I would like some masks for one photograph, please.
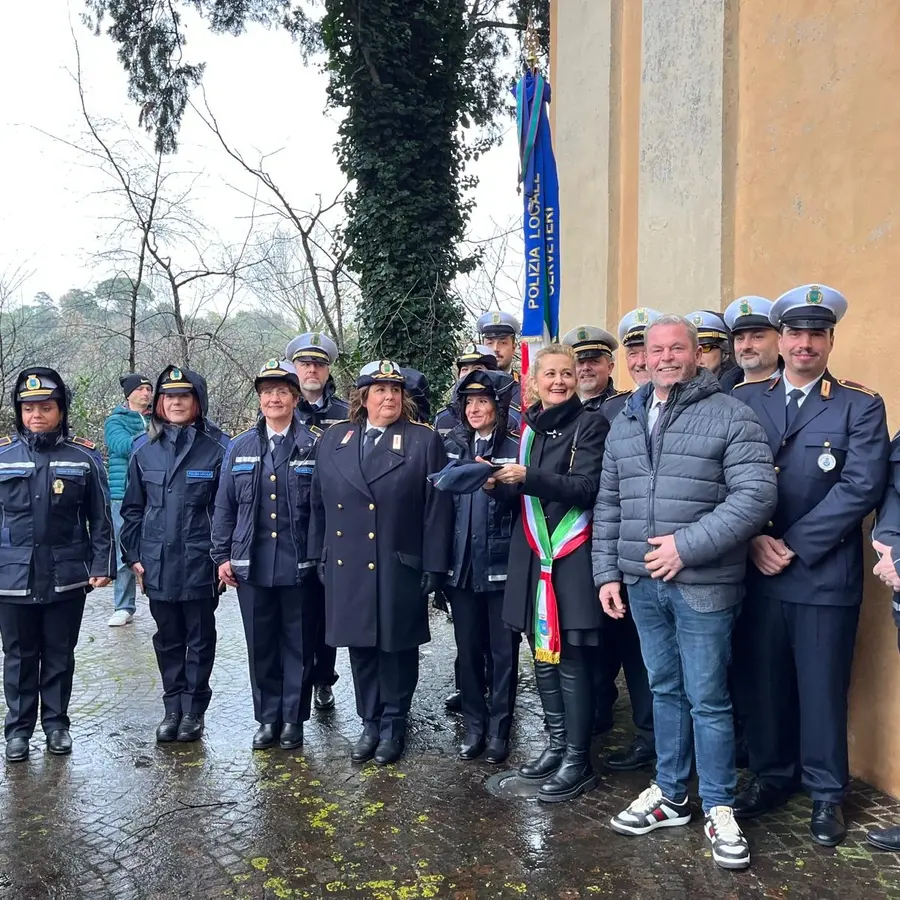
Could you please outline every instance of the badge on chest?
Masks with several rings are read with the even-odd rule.
[[[825,441],[823,445],[823,451],[818,457],[817,463],[820,470],[826,473],[833,471],[837,464],[837,460],[831,451],[831,445],[829,441]]]
[[[52,490],[55,495],[59,495],[63,494],[65,485],[62,479],[57,478],[53,481],[52,486]]]

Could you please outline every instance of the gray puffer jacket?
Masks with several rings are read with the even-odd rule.
[[[627,584],[648,575],[643,557],[651,550],[648,537],[673,534],[684,568],[673,578],[677,583],[706,585],[742,583],[745,573],[748,542],[761,531],[777,504],[776,473],[765,433],[750,407],[723,393],[718,380],[703,368],[691,381],[674,387],[661,413],[655,460],[652,464],[646,420],[652,384],[643,386],[631,396],[608,434],[593,523],[593,570],[595,585],[624,580]]]

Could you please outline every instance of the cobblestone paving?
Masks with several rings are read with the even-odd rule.
[[[220,639],[206,736],[202,744],[156,746],[152,733],[161,714],[160,687],[151,645],[153,622],[144,603],[132,627],[109,629],[110,591],[92,594],[81,638],[72,708],[74,751],[70,758],[50,758],[36,734],[29,763],[0,767],[0,898],[104,898],[146,900],[153,898],[349,898],[378,900],[619,897],[638,898],[900,898],[900,858],[868,849],[863,834],[871,825],[900,823],[900,804],[859,783],[846,806],[851,836],[836,852],[817,847],[806,837],[809,803],[803,798],[747,830],[754,856],[750,872],[726,873],[713,866],[698,816],[691,826],[632,840],[612,833],[607,819],[647,784],[648,772],[604,777],[596,791],[574,802],[550,806],[493,798],[483,784],[497,770],[484,762],[462,763],[454,758],[461,723],[443,712],[452,672],[452,632],[440,614],[433,617],[434,642],[423,648],[422,678],[415,699],[408,753],[395,767],[351,766],[347,753],[358,731],[345,652],[340,652],[336,709],[309,722],[303,751],[252,753],[248,746],[254,729],[242,632],[234,593],[225,594],[218,614]],[[511,767],[543,745],[538,699],[523,655],[523,680]],[[627,704],[621,701],[616,731],[594,746],[598,757],[627,737]]]

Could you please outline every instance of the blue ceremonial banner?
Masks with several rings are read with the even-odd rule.
[[[548,342],[558,340],[560,283],[559,272],[559,191],[556,165],[552,147],[550,126],[547,112],[551,93],[549,84],[539,72],[529,72],[516,84],[517,115],[520,155],[520,179],[523,183],[525,255],[525,291],[522,327],[523,349],[523,373],[527,370],[529,350],[533,353]]]

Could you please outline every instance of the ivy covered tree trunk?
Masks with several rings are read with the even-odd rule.
[[[457,252],[470,208],[462,198],[462,149],[457,137],[464,92],[462,81],[466,51],[465,4],[460,0],[328,0],[322,32],[329,57],[329,102],[347,111],[339,133],[338,158],[343,170],[356,184],[349,202],[345,235],[351,247],[350,265],[359,275],[362,300],[357,314],[363,358],[389,358],[424,372],[436,393],[442,392],[454,377],[454,362],[464,322],[463,308],[453,289],[454,278],[464,267]]]

